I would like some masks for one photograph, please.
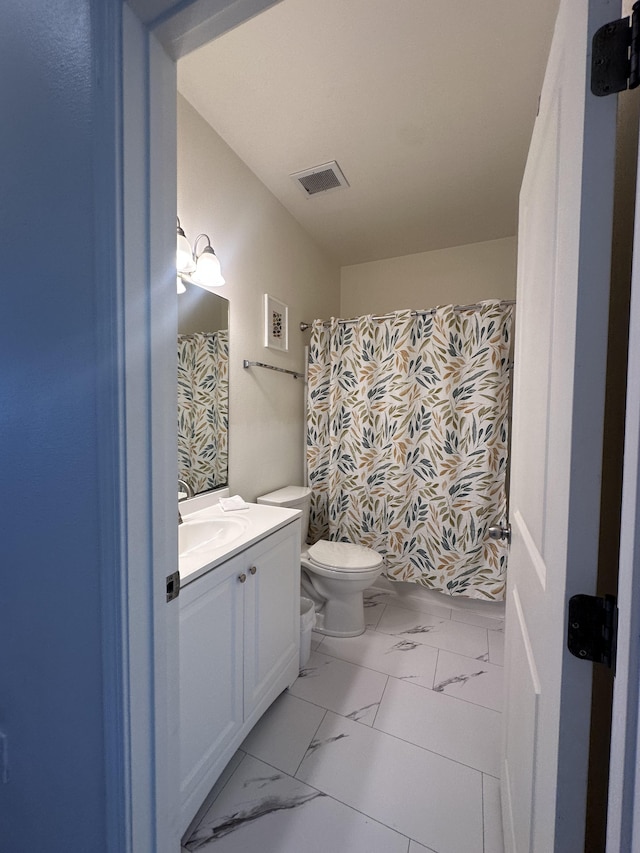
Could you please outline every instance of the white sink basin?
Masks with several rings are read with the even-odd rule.
[[[227,518],[219,518],[197,519],[184,521],[178,528],[179,544],[179,556],[206,550],[210,548],[218,548],[231,543],[242,536],[248,529],[249,522],[247,518],[231,517]]]
[[[267,535],[287,525],[300,516],[300,511],[265,505],[250,504],[248,509],[231,513],[224,512],[217,504],[213,503],[188,512],[189,508],[182,505],[181,510],[185,513],[183,523],[178,525],[179,548],[179,567],[181,586],[191,583],[244,549],[263,539]]]

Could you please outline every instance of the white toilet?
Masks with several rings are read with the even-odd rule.
[[[314,601],[316,612],[315,631],[335,637],[350,637],[362,634],[365,629],[363,597],[363,591],[374,583],[383,570],[383,559],[373,549],[349,543],[321,540],[309,547],[306,542],[308,531],[311,490],[306,487],[288,486],[257,498],[257,503],[297,509],[302,510],[301,583],[304,593]]]

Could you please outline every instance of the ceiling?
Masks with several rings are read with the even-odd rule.
[[[517,199],[559,0],[478,0],[471,2],[432,0],[284,0],[178,61],[178,89],[320,245],[342,266],[509,236],[517,231]],[[289,175],[336,159],[351,186],[308,198]]]

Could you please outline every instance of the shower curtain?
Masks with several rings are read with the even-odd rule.
[[[506,567],[506,544],[488,539],[488,527],[503,520],[506,512],[507,424],[509,392],[509,354],[512,308],[496,301],[485,301],[474,310],[458,311],[451,305],[415,315],[403,310],[380,320],[367,315],[354,321],[314,321],[309,353],[307,447],[309,482],[312,489],[311,541],[322,537],[370,546],[384,556],[390,580],[412,581],[448,594],[489,599],[503,599]]]
[[[178,476],[192,487],[196,494],[227,483],[228,434],[228,330],[213,333],[197,333],[178,335]]]

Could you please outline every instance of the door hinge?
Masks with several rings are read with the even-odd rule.
[[[567,643],[569,651],[580,659],[602,663],[615,670],[618,609],[615,596],[609,595],[602,597],[579,594],[570,598],[568,608],[568,624]]]
[[[177,571],[166,577],[166,601],[169,602],[178,597],[180,589],[180,576],[179,571]]]
[[[592,42],[591,91],[595,96],[603,96],[638,87],[640,81],[640,0],[633,5],[631,18],[627,17],[608,23],[595,32]]]

